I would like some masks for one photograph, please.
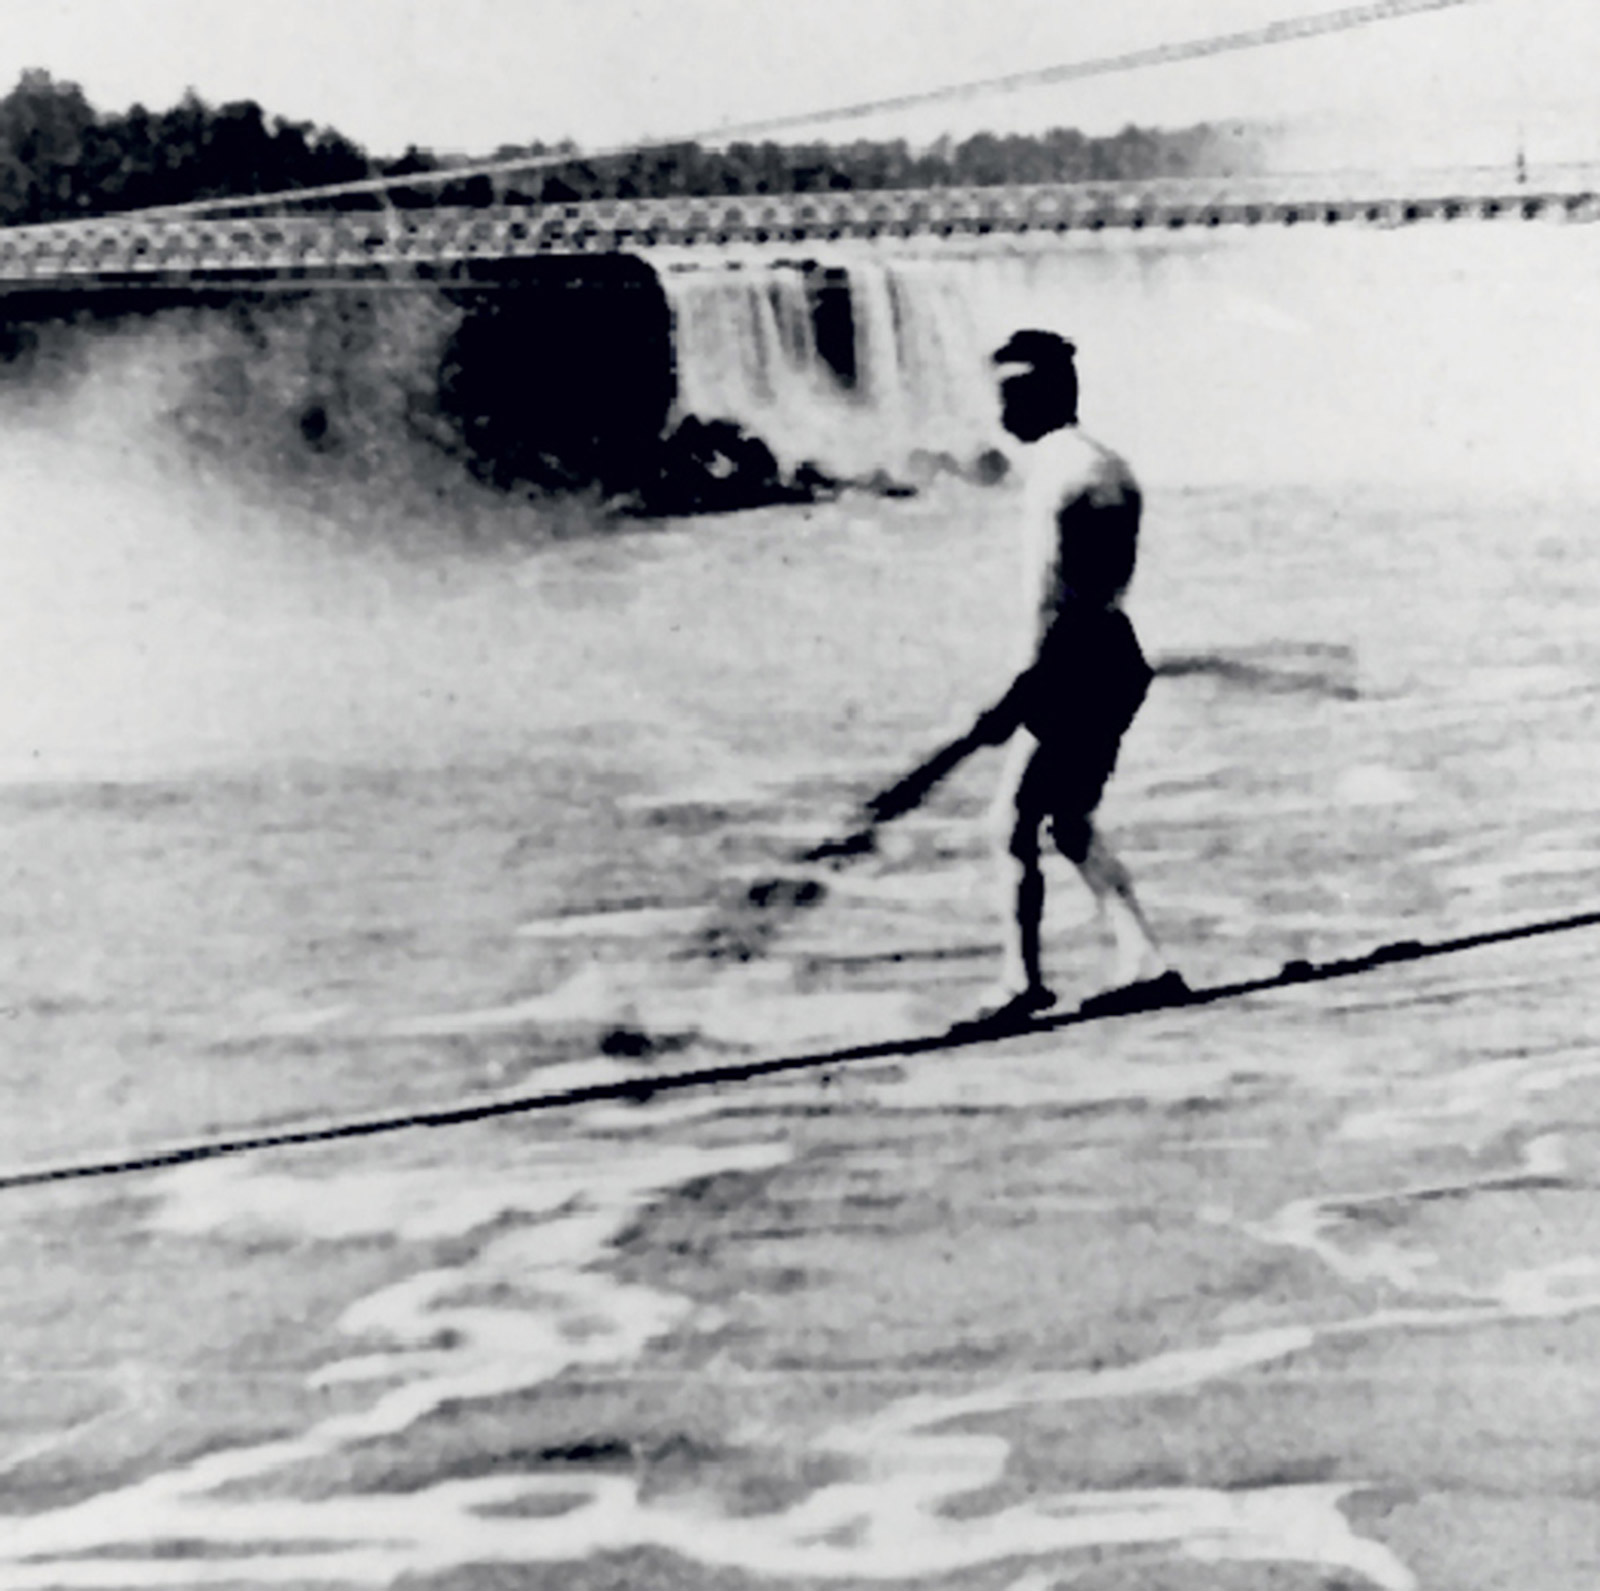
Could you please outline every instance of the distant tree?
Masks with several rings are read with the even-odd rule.
[[[288,188],[322,187],[366,179],[374,174],[372,164],[360,148],[333,130],[274,118],[275,167],[281,178],[280,186]]]
[[[25,70],[16,88],[0,102],[0,215],[13,222],[38,222],[74,212],[86,142],[95,125],[95,114],[76,84],[57,83],[47,71]]]
[[[441,163],[435,155],[414,145],[409,145],[399,158],[377,162],[377,174],[385,179],[437,172]],[[429,207],[437,203],[437,189],[431,184],[422,184],[415,187],[396,186],[384,190],[387,201],[401,208]]]
[[[97,115],[76,84],[55,81],[48,72],[30,69],[0,102],[0,223],[15,224],[338,183],[367,176],[372,168],[361,149],[334,131],[268,117],[254,101],[234,102],[212,109],[191,90],[170,110],[153,113],[138,103],[122,114]]]
[[[954,152],[951,164],[951,174],[954,181],[961,185],[993,185],[1009,181],[1005,150],[1001,140],[992,133],[982,132],[963,141]]]

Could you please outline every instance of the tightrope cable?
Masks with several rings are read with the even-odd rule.
[[[648,1073],[560,1089],[467,1100],[439,1108],[385,1113],[182,1142],[101,1158],[49,1164],[0,1173],[0,1191],[166,1169],[254,1151],[346,1141],[424,1128],[449,1128],[507,1117],[609,1102],[645,1103],[657,1095],[866,1062],[902,1059],[1113,1020],[1129,1020],[1146,1013],[1096,1014],[1072,1012],[1038,1019],[1017,1030],[997,1030],[973,1023],[941,1033],[664,1073]],[[1385,968],[1548,935],[1600,927],[1600,910],[1430,942],[1407,940],[1386,943],[1361,956],[1320,963],[1292,960],[1274,974],[1191,990],[1185,998],[1155,1007],[1156,1011],[1181,1011],[1270,991],[1373,973]]]

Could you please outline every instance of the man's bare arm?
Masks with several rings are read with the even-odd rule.
[[[861,807],[867,823],[846,837],[828,841],[805,854],[802,860],[815,861],[861,854],[873,849],[875,828],[919,807],[934,787],[972,754],[985,747],[1005,744],[1022,724],[1024,687],[1027,675],[1020,675],[999,701],[979,714],[965,732],[943,745],[897,781],[866,800]]]

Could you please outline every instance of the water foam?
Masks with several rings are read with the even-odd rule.
[[[710,1150],[573,1139],[539,1148],[492,1179],[445,1165],[290,1176],[235,1162],[191,1168],[163,1180],[155,1226],[180,1234],[280,1232],[325,1242],[388,1233],[416,1243],[485,1234],[466,1261],[406,1275],[349,1307],[341,1329],[374,1345],[322,1369],[317,1385],[378,1393],[367,1407],[320,1422],[301,1436],[213,1454],[99,1498],[6,1525],[0,1586],[172,1586],[227,1582],[373,1584],[489,1562],[558,1563],[634,1548],[669,1552],[691,1563],[753,1574],[826,1580],[897,1580],[1025,1559],[1070,1561],[1085,1553],[1184,1555],[1198,1562],[1296,1562],[1356,1576],[1383,1591],[1413,1591],[1417,1579],[1389,1548],[1352,1530],[1343,1508],[1361,1482],[1221,1490],[1199,1487],[1030,1493],[1025,1500],[979,1514],[951,1506],[1004,1483],[1012,1444],[980,1423],[1044,1408],[1182,1395],[1311,1353],[1323,1343],[1566,1319],[1600,1310],[1600,1259],[1582,1254],[1510,1269],[1486,1284],[1453,1284],[1425,1252],[1384,1242],[1351,1250],[1332,1234],[1353,1205],[1498,1191],[1563,1170],[1560,1141],[1550,1136],[1530,1142],[1516,1170],[1394,1190],[1296,1201],[1258,1224],[1209,1213],[1267,1243],[1307,1249],[1345,1280],[1380,1283],[1417,1296],[1361,1314],[1233,1334],[1106,1368],[1035,1371],[953,1392],[919,1392],[809,1434],[806,1452],[844,1462],[848,1473],[769,1513],[730,1512],[705,1488],[646,1494],[636,1475],[536,1472],[444,1481],[412,1491],[299,1498],[248,1496],[249,1484],[369,1441],[410,1431],[448,1404],[506,1398],[579,1366],[626,1373],[662,1334],[695,1327],[688,1299],[610,1276],[603,1262],[621,1227],[662,1191],[696,1177],[780,1167],[791,1151],[772,1141]],[[736,1438],[746,1444],[793,1442],[792,1433],[747,1420]],[[152,1556],[132,1548],[180,1539],[185,1557]],[[736,1386],[740,1371],[730,1362],[718,1374]]]
[[[478,1531],[477,1509],[507,1488],[448,1485],[414,1497],[239,1502],[216,1494],[294,1465],[406,1430],[449,1403],[506,1396],[540,1385],[573,1366],[627,1366],[662,1334],[683,1324],[692,1306],[682,1297],[619,1281],[596,1266],[623,1226],[660,1191],[696,1177],[768,1169],[788,1159],[785,1145],[759,1142],[720,1150],[664,1149],[617,1157],[614,1145],[577,1142],[540,1151],[492,1181],[448,1167],[296,1178],[258,1171],[243,1162],[216,1162],[163,1178],[155,1227],[190,1234],[268,1230],[325,1241],[397,1232],[413,1242],[467,1236],[511,1219],[521,1224],[481,1243],[466,1263],[413,1274],[354,1304],[339,1323],[345,1333],[394,1345],[326,1366],[313,1381],[329,1387],[370,1382],[387,1387],[367,1409],[322,1421],[301,1436],[217,1453],[76,1505],[0,1524],[0,1585],[179,1585],[226,1578],[384,1583],[414,1564],[456,1557],[463,1523]],[[173,1539],[245,1550],[245,1557],[179,1562],[75,1556],[98,1548]],[[328,1559],[270,1548],[318,1541],[339,1543]],[[486,1295],[516,1296],[522,1308],[464,1301]]]

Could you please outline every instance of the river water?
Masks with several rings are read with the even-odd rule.
[[[0,468],[6,494],[0,995],[5,1063],[0,1168],[609,1074],[605,1036],[623,1027],[682,1064],[933,1030],[964,1013],[993,974],[996,923],[984,817],[995,765],[976,764],[746,965],[699,955],[706,927],[1003,686],[1015,651],[1015,491],[940,475],[912,500],[865,495],[646,529],[509,504],[466,523],[384,497],[282,498],[172,449],[151,421],[147,362],[134,342],[86,383],[7,399]],[[1402,1332],[1428,1262],[1343,1249],[1327,1232],[1395,1180],[1288,1187],[1249,1226],[1395,1289],[1338,1317],[1286,1307],[1256,1334],[1169,1325],[1124,1353],[1126,1386],[1065,1357],[1056,1383],[971,1385],[938,1406],[862,1384],[828,1429],[777,1406],[813,1382],[718,1338],[729,1364],[777,1376],[746,1412],[705,1416],[731,1445],[658,1509],[629,1477],[512,1453],[487,1481],[440,1423],[483,1409],[477,1440],[500,1452],[535,1391],[581,1371],[648,1389],[660,1343],[752,1303],[766,1284],[730,1265],[699,1294],[665,1262],[627,1273],[625,1234],[693,1187],[790,1174],[837,1193],[782,1089],[635,1115],[604,1111],[486,1140],[240,1162],[111,1192],[36,1196],[37,1250],[10,1307],[19,1402],[0,1459],[22,1502],[0,1532],[1,1584],[382,1583],[483,1562],[570,1565],[611,1548],[665,1552],[673,1584],[881,1580],[1047,1588],[1040,1569],[1114,1547],[1326,1568],[1404,1591],[1416,1566],[1349,1528],[1337,1484],[1140,1497],[1089,1486],[1005,1519],[976,1502],[1008,1472],[999,1438],[930,1434],[965,1415],[1170,1392],[1237,1376],[1323,1339]],[[984,444],[980,354],[1005,324],[1060,324],[1081,342],[1087,427],[1127,452],[1152,487],[1132,613],[1150,655],[1170,665],[1131,735],[1104,814],[1162,936],[1193,983],[1596,906],[1597,414],[1600,308],[1589,228],[1485,227],[1389,233],[1292,232],[876,271],[945,335],[893,402],[812,392],[807,446],[853,466]],[[1422,1159],[1492,1146],[1518,1171],[1527,1148],[1496,1128],[1586,1075],[1582,1048],[1552,1039],[1559,1077],[1503,1061],[1582,981],[1547,1012],[1456,997],[1428,1015],[1401,1100],[1348,1060],[1338,1026],[1300,1040],[1330,1064],[1361,1143],[1399,1134]],[[984,1140],[997,1165],[1032,1142],[1040,1108],[1128,1096],[1103,1067],[1073,1065],[867,1083],[860,1109],[938,1120],[1005,1105]],[[1584,1314],[1590,1294],[1556,1286],[1597,1256],[1579,1232],[1468,1278],[1450,1238],[1434,1254],[1476,1322]],[[1151,1040],[1178,1069],[1138,1074],[1144,1107],[1262,1052],[1242,1020]],[[1048,954],[1065,997],[1096,987],[1100,950],[1076,882],[1054,876]],[[719,378],[726,410],[751,424],[771,415],[731,332]],[[234,1392],[176,1397],[173,1340]],[[406,1482],[361,1480],[361,1454],[415,1442]],[[882,1304],[896,1375],[917,1376],[906,1319]],[[890,1137],[872,1144],[874,1179],[918,1181]],[[812,1458],[776,1478],[768,1420]],[[261,1390],[244,1369],[265,1354],[292,1389]],[[959,1342],[965,1305],[934,1290],[932,1308]],[[186,1326],[151,1275],[201,1299]],[[1483,1064],[1458,1098],[1446,1072],[1468,1050]],[[677,290],[743,296],[749,277]],[[216,1302],[225,1275],[253,1305]]]

